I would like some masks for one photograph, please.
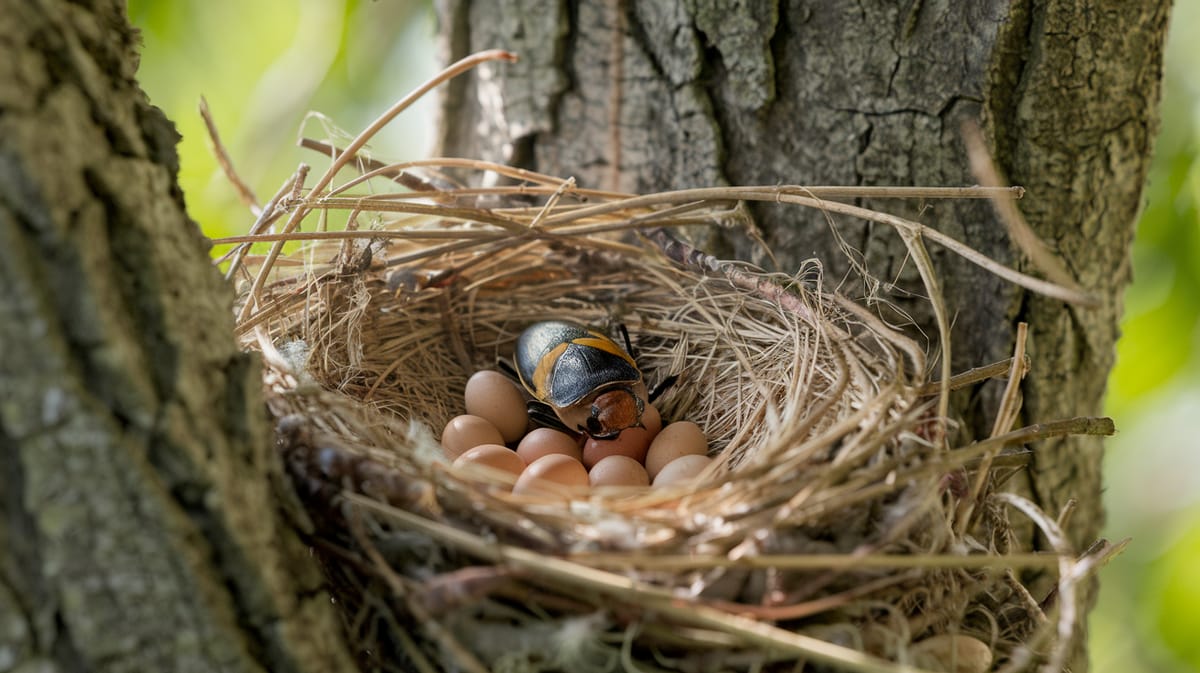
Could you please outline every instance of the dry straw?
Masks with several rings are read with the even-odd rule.
[[[1078,289],[1021,275],[918,223],[842,203],[848,197],[991,198],[1006,204],[1020,190],[994,187],[959,189],[770,187],[703,189],[638,196],[579,189],[572,181],[472,160],[439,159],[387,165],[366,158],[363,148],[371,135],[441,77],[404,100],[344,148],[305,140],[331,157],[331,165],[311,188],[303,166],[265,206],[249,235],[225,239],[229,276],[244,279],[238,328],[247,347],[262,351],[270,408],[280,420],[280,450],[305,508],[296,517],[322,559],[365,669],[500,671],[718,671],[800,670],[811,664],[861,671],[1061,668],[1077,631],[1076,586],[1117,549],[1104,544],[1083,554],[1070,548],[1054,515],[995,487],[1021,463],[1020,445],[1052,435],[1112,432],[1108,419],[1074,419],[1013,430],[1019,401],[1016,385],[1027,367],[1021,336],[1014,359],[952,377],[944,359],[931,383],[920,346],[823,285],[818,261],[787,277],[708,257],[675,233],[685,225],[746,227],[741,201],[770,201],[883,223],[899,231],[918,265],[946,341],[946,315],[923,242],[933,241],[1016,283],[1066,300],[1087,301]],[[524,325],[552,316],[629,329],[648,380],[681,377],[658,404],[667,420],[691,419],[705,428],[718,461],[693,484],[649,491],[598,490],[573,501],[514,495],[491,475],[454,469],[441,457],[434,433],[462,409],[463,384],[472,372],[507,357]],[[1011,382],[991,439],[964,447],[949,447],[944,422],[949,388],[1003,375]],[[1012,546],[1010,517],[1028,518],[1042,531],[1055,553],[1033,553]],[[465,188],[444,177],[418,178],[428,170],[486,172],[509,179],[511,187]],[[1057,576],[1052,596],[1033,595],[1020,579],[1032,570]],[[486,52],[452,66],[448,74],[509,54]]]

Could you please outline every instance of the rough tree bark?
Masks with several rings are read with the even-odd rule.
[[[953,353],[956,370],[1009,356],[1018,321],[1029,322],[1033,371],[1023,384],[1025,418],[1031,422],[1100,412],[1107,374],[1113,362],[1123,290],[1130,278],[1129,249],[1156,128],[1168,3],[1115,0],[1051,0],[772,2],[598,0],[549,3],[444,1],[437,6],[448,60],[485,48],[508,48],[522,57],[516,65],[495,66],[453,83],[444,99],[440,147],[446,155],[481,157],[576,179],[585,186],[642,192],[724,184],[883,185],[973,185],[959,131],[963,120],[978,121],[1003,173],[1029,191],[1020,205],[1033,227],[1066,262],[1079,283],[1100,298],[1099,308],[1080,309],[1030,294],[947,254],[932,249],[954,318]],[[1103,519],[1098,438],[1041,441],[1018,486],[1052,514],[1074,499],[1079,503],[1069,533],[1079,549],[1097,538]],[[847,264],[820,213],[757,206],[753,211],[783,271],[793,271],[810,255],[823,260],[831,280],[843,277]],[[863,204],[920,220],[1005,263],[1024,266],[985,202],[889,203]],[[842,223],[839,229],[877,278],[918,289],[900,237],[879,227]],[[990,431],[1000,388],[994,384],[979,387],[954,400],[964,442]],[[754,244],[718,233],[706,242],[715,252],[763,262]],[[905,302],[925,334],[935,334],[927,309]]]
[[[2,0],[0,6],[0,283],[0,671],[328,671],[353,669],[318,571],[281,510],[269,475],[277,474],[258,366],[233,343],[232,293],[213,268],[197,225],[188,219],[177,183],[176,132],[134,83],[136,37],[121,1]]]

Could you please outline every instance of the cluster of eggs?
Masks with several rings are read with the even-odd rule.
[[[524,395],[516,383],[498,371],[484,370],[475,373],[468,381],[464,394],[467,413],[451,419],[443,431],[441,441],[442,449],[456,467],[479,465],[514,476],[513,493],[564,494],[578,493],[589,487],[611,486],[632,487],[660,486],[677,483],[694,477],[710,464],[707,439],[701,429],[691,421],[677,421],[664,426],[659,412],[650,404],[646,404],[642,417],[642,427],[625,428],[616,438],[605,440],[584,436],[577,437],[553,428],[537,427],[526,433],[529,423]]]

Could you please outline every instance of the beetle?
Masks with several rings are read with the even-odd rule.
[[[562,320],[551,320],[536,323],[526,328],[518,338],[513,359],[520,382],[536,401],[547,406],[566,428],[600,439],[612,439],[627,427],[641,427],[641,420],[649,395],[641,372],[631,354],[626,334],[627,350],[603,334],[578,323]]]

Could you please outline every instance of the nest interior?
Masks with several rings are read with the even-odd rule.
[[[270,408],[280,420],[281,447],[311,521],[307,524],[367,667],[398,670],[625,671],[791,670],[804,662],[858,670],[899,670],[911,664],[935,670],[985,670],[998,661],[1016,668],[1046,654],[1052,619],[1021,582],[1021,569],[998,559],[1014,558],[1006,505],[985,500],[964,511],[980,452],[948,452],[935,396],[928,393],[921,348],[823,287],[817,262],[793,277],[733,265],[687,266],[643,238],[632,242],[550,228],[517,230],[434,221],[403,224],[406,240],[358,238],[299,252],[277,269],[257,302],[265,308],[241,325],[248,346],[264,352]],[[691,485],[643,491],[599,490],[571,501],[515,495],[485,475],[453,469],[442,457],[435,436],[448,419],[463,412],[462,394],[468,375],[508,357],[523,327],[547,318],[567,318],[605,329],[625,325],[647,380],[680,377],[657,404],[666,420],[693,420],[707,432],[715,464]],[[1045,570],[1055,559],[1023,559],[1022,564]]]

